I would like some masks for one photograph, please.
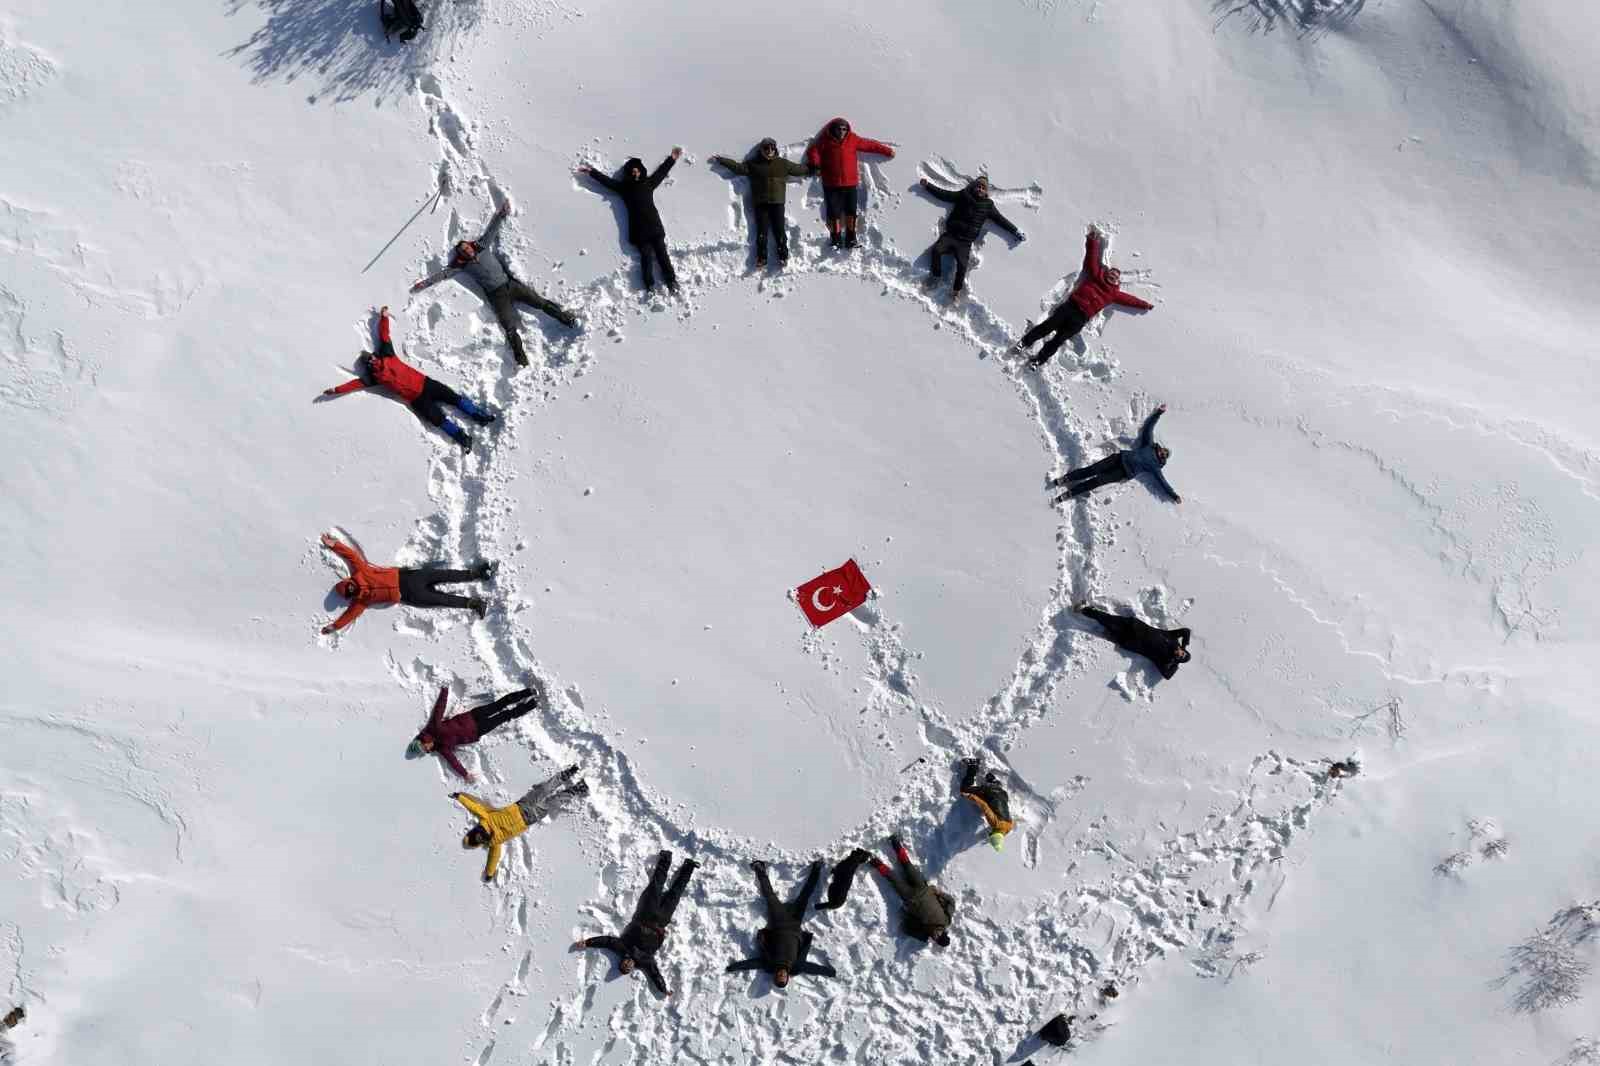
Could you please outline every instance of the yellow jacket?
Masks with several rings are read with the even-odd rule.
[[[514,803],[504,807],[492,809],[475,797],[464,793],[456,793],[452,797],[477,819],[480,826],[490,834],[484,880],[490,880],[494,877],[498,867],[502,846],[527,830],[528,825],[518,804]],[[463,846],[469,846],[464,839]]]
[[[1007,835],[1014,829],[1015,824],[1013,820],[1001,817],[983,797],[974,792],[968,791],[960,794],[975,804],[992,831]]]

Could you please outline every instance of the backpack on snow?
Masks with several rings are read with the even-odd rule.
[[[379,0],[380,17],[386,42],[392,34],[397,34],[402,42],[410,42],[424,26],[423,16],[414,0]]]

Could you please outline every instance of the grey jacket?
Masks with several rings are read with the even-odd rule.
[[[480,248],[477,256],[470,261],[458,264],[452,261],[450,265],[424,279],[416,288],[426,288],[465,270],[487,295],[510,283],[512,279],[494,244],[505,216],[497,212],[479,238],[474,243]]]
[[[1153,435],[1155,425],[1163,411],[1157,410],[1148,417],[1142,427],[1133,449],[1123,451],[1118,454],[1129,477],[1135,477],[1142,473],[1149,473],[1164,492],[1175,501],[1179,499],[1179,495],[1165,478],[1162,469],[1164,461],[1156,451]]]

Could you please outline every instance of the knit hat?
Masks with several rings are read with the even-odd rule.
[[[414,738],[409,744],[406,749],[405,756],[408,760],[420,758],[426,754],[423,749],[419,738]]]
[[[993,831],[988,837],[988,843],[998,852],[1002,850],[1005,837],[1005,834],[998,831]]]

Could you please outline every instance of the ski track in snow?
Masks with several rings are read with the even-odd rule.
[[[641,780],[634,762],[585,708],[580,690],[549,675],[517,627],[520,538],[511,488],[521,419],[583,376],[639,315],[668,313],[687,321],[704,291],[741,282],[776,301],[815,275],[846,275],[917,308],[987,356],[1007,375],[1059,468],[1079,464],[1103,433],[1076,416],[1068,386],[1102,387],[1119,373],[1117,360],[1099,341],[1099,319],[1042,374],[1005,353],[1016,333],[973,295],[955,303],[929,294],[911,257],[888,245],[871,220],[902,198],[872,164],[864,178],[874,205],[855,255],[831,255],[791,223],[793,255],[784,275],[748,279],[744,179],[729,182],[731,233],[672,247],[684,295],[641,302],[632,287],[632,262],[583,286],[552,289],[549,295],[581,312],[585,328],[574,335],[529,312],[521,318],[533,365],[507,377],[504,340],[486,304],[466,312],[470,339],[458,345],[438,335],[451,313],[433,291],[409,298],[410,351],[475,384],[507,417],[466,456],[442,442],[431,453],[427,485],[438,510],[421,519],[403,554],[410,558],[500,559],[496,605],[469,633],[483,676],[465,680],[418,657],[387,662],[397,681],[420,692],[444,684],[501,690],[540,677],[552,705],[507,727],[467,758],[500,796],[521,792],[527,773],[501,774],[499,752],[509,744],[558,765],[581,761],[594,789],[586,806],[599,830],[599,894],[572,923],[592,933],[624,924],[652,855],[664,847],[702,863],[661,959],[676,995],[662,1002],[642,982],[603,1019],[596,1011],[596,991],[615,963],[605,952],[584,953],[577,986],[558,1002],[526,1052],[574,1062],[576,1041],[601,1041],[615,1061],[767,1062],[778,1055],[866,1063],[865,1032],[876,1031],[871,1062],[1000,1061],[1055,1010],[1089,1007],[1100,983],[1127,984],[1149,960],[1188,953],[1197,972],[1235,974],[1259,954],[1232,956],[1248,899],[1281,886],[1284,849],[1341,787],[1316,764],[1271,751],[1258,756],[1223,808],[1139,860],[1089,828],[1062,862],[1062,885],[1024,908],[961,888],[952,947],[927,950],[898,934],[899,903],[885,906],[871,873],[861,874],[847,908],[813,919],[820,949],[842,974],[835,982],[798,982],[777,999],[752,1000],[749,975],[723,975],[722,966],[746,946],[751,924],[748,860],[767,857],[779,881],[790,881],[810,858],[710,827]],[[967,843],[942,829],[953,804],[952,766],[980,749],[1004,768],[1005,753],[1048,709],[1086,644],[1071,605],[1099,590],[1096,545],[1115,542],[1104,507],[1068,507],[1060,529],[1057,580],[1011,676],[977,713],[958,721],[916,698],[915,660],[876,596],[849,618],[868,650],[874,716],[913,716],[926,747],[896,797],[841,834],[831,861],[856,842],[877,851],[888,832],[899,830],[934,878]],[[413,82],[419,103],[439,146],[438,187],[450,206],[445,244],[471,235],[506,194],[476,152],[477,124],[457,110],[436,66]],[[506,920],[516,967],[478,1019],[485,1032],[473,1062],[495,1059],[501,1013],[525,988],[535,958],[556,961],[563,944],[524,945],[537,856],[530,833],[507,848],[497,909]],[[1040,832],[1085,784],[1083,777],[1043,795],[1010,772],[1024,866],[1040,864]],[[462,622],[406,611],[395,625],[401,632],[436,641]],[[934,158],[920,172],[951,188],[972,176],[948,159]],[[1143,666],[1133,666],[1118,682],[1128,699],[1151,698]],[[1036,208],[1041,188],[995,186],[1001,202]],[[1145,614],[1166,617],[1166,590],[1145,590]],[[1070,291],[1070,274],[1040,297],[1042,315]],[[521,244],[515,213],[501,237],[513,262]],[[1127,273],[1143,291],[1157,288],[1146,275]],[[574,809],[560,827],[584,824]],[[806,218],[819,199],[807,188]]]

